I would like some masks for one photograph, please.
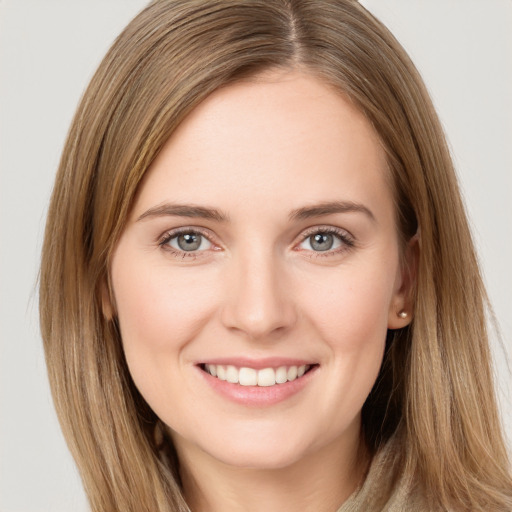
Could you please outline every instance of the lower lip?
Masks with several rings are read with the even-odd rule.
[[[290,398],[303,390],[311,380],[319,366],[313,366],[310,370],[301,377],[285,383],[266,387],[264,386],[244,386],[221,380],[215,377],[198,367],[198,370],[209,386],[215,391],[224,397],[236,403],[243,405],[257,407],[265,407],[280,403]]]

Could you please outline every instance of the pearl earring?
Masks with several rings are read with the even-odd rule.
[[[403,310],[398,313],[398,316],[403,319],[407,318],[408,314],[406,311]]]

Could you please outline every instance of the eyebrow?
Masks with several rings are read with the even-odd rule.
[[[369,217],[374,222],[377,220],[371,210],[362,204],[349,201],[334,201],[332,202],[325,202],[309,206],[296,209],[291,212],[289,216],[290,220],[304,220],[316,217],[340,213],[352,213],[350,212],[362,213]]]
[[[220,222],[229,222],[229,216],[220,210],[215,208],[186,204],[165,203],[151,208],[140,215],[137,219],[137,222],[150,217],[173,216],[208,219]],[[375,217],[369,208],[359,203],[348,201],[334,201],[332,202],[324,202],[292,210],[289,215],[290,221],[302,220],[339,213],[362,213],[369,217],[372,221],[376,221]]]
[[[194,205],[165,203],[151,208],[146,211],[138,217],[137,221],[145,219],[149,217],[172,216],[177,216],[195,218],[200,218],[213,220],[221,222],[226,222],[229,220],[229,216],[218,209]]]

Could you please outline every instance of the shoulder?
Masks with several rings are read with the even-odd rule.
[[[441,512],[430,507],[423,490],[415,477],[415,472],[406,467],[400,447],[400,439],[396,437],[388,441],[374,456],[366,477],[362,484],[336,512],[408,512],[412,511],[419,512]]]

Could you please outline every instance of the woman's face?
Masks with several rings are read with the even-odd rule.
[[[361,408],[374,383],[382,361],[387,329],[403,327],[407,322],[396,314],[405,306],[393,201],[384,153],[370,124],[346,99],[312,76],[295,72],[276,72],[218,90],[191,113],[169,140],[142,183],[128,223],[115,252],[111,270],[116,309],[128,366],[134,381],[146,401],[169,428],[179,453],[197,454],[240,467],[284,467],[315,453],[358,443]]]

